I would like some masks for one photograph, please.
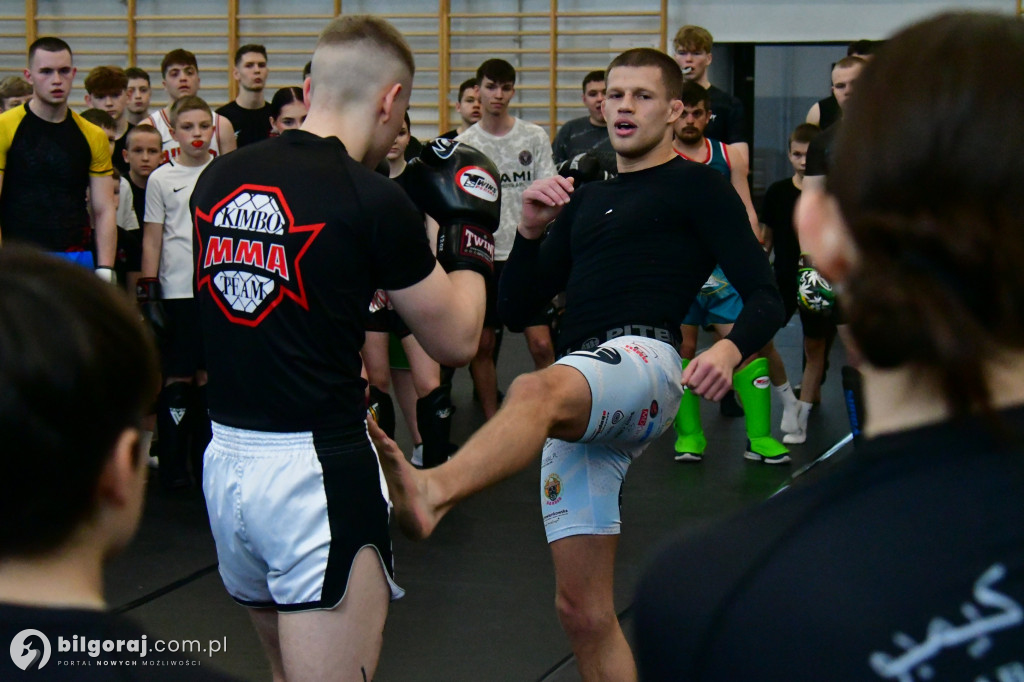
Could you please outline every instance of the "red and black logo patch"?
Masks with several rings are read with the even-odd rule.
[[[300,267],[300,261],[325,224],[297,225],[280,188],[243,184],[218,203],[207,214],[196,208],[195,223],[199,247],[196,257],[197,292],[207,285],[211,295],[230,322],[250,326],[258,326],[286,295],[308,311],[308,305]]]

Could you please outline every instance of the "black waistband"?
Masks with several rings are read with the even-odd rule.
[[[638,336],[658,340],[669,344],[678,349],[681,342],[681,335],[678,327],[671,329],[651,325],[633,324],[628,324],[622,326],[610,328],[571,344],[562,350],[560,357],[582,350],[590,350],[607,341],[624,336]]]

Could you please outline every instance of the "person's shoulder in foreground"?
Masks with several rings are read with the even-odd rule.
[[[1024,675],[1024,435],[1024,284],[1015,254],[1024,254],[1024,234],[1016,227],[1024,207],[1024,136],[1016,135],[994,155],[980,150],[986,138],[1006,128],[1005,107],[1024,108],[1024,93],[1005,89],[1006,78],[1024,78],[1024,26],[1011,17],[955,12],[922,22],[897,33],[864,70],[837,134],[825,182],[806,184],[795,214],[801,243],[821,273],[842,289],[842,304],[863,382],[865,415],[862,439],[847,458],[817,481],[796,484],[763,504],[663,550],[641,580],[634,613],[640,677],[647,680],[1006,680]],[[930,65],[940,59],[958,63],[955,73],[938,72]],[[1011,74],[993,71],[992,62],[1012,64]],[[914,126],[892,126],[893,121],[914,121]]]

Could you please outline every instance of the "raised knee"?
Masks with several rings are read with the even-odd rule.
[[[517,376],[510,385],[506,396],[506,400],[542,402],[551,402],[552,396],[550,382],[538,372],[533,372]]]

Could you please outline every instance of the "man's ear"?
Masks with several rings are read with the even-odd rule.
[[[97,490],[98,496],[112,506],[121,507],[132,501],[132,492],[137,488],[139,476],[147,476],[146,469],[138,452],[141,432],[135,428],[129,428],[124,430],[118,438],[104,466],[99,479]]]
[[[87,93],[84,96],[84,101],[87,107],[93,107],[91,94]]]
[[[834,283],[843,283],[858,263],[859,255],[835,198],[822,189],[805,186],[796,207],[794,220],[802,250],[810,254],[815,268]]]
[[[668,122],[674,123],[679,119],[682,114],[683,108],[683,104],[681,100],[676,98],[670,100],[670,112]]]
[[[386,122],[395,114],[394,108],[399,96],[403,90],[402,83],[394,83],[385,92],[381,101],[380,108],[381,123]],[[400,113],[404,116],[404,111]]]

